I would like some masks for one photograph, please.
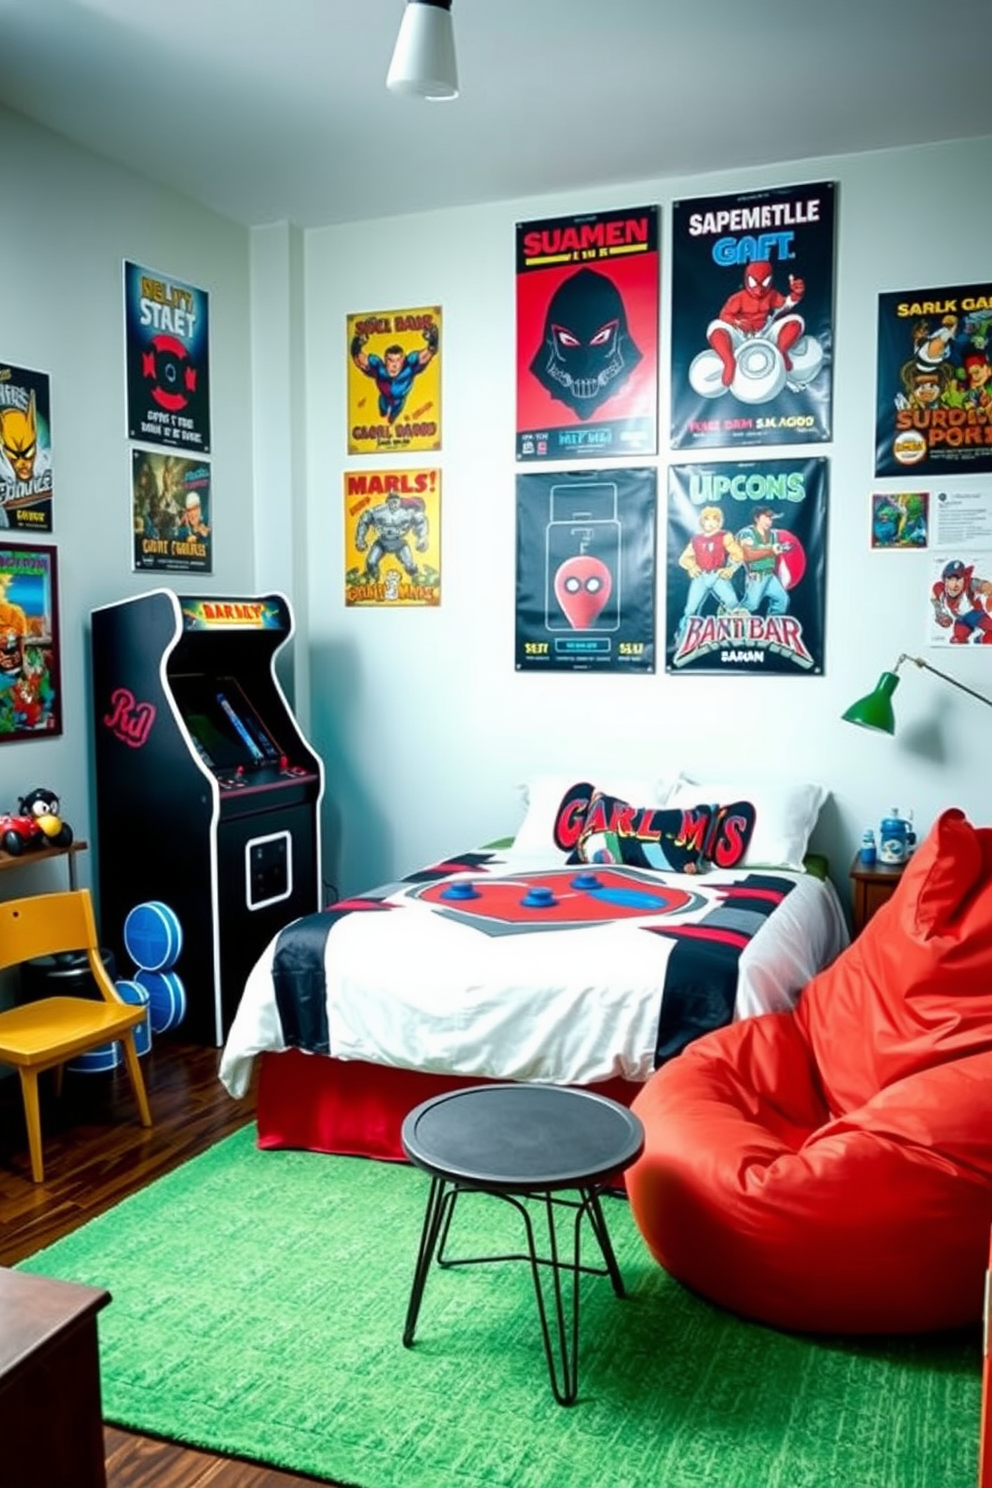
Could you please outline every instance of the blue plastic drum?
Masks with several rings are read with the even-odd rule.
[[[120,1063],[122,1057],[119,1043],[115,1041],[84,1052],[67,1062],[65,1067],[68,1071],[76,1073],[99,1073],[111,1071]]]
[[[141,968],[136,973],[134,979],[149,994],[150,1021],[153,1033],[162,1033],[177,1026],[185,1016],[187,1004],[185,988],[181,978],[173,971],[156,972]]]
[[[138,968],[152,972],[163,972],[172,967],[181,953],[183,940],[181,925],[173,910],[162,901],[149,901],[135,906],[126,917],[123,934],[125,949]]]
[[[135,980],[118,980],[115,985],[118,992],[124,1002],[130,1005],[144,1005],[146,1009],[146,1017],[134,1028],[135,1046],[139,1057],[145,1055],[150,1050],[152,1030],[151,1024],[150,995],[147,989]]]

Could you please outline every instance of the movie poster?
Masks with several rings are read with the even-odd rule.
[[[653,467],[517,474],[516,670],[653,672],[655,668],[655,583],[656,471]]]
[[[52,530],[53,484],[49,379],[47,374],[0,363],[0,527],[21,532],[47,532]]]
[[[441,416],[442,312],[439,306],[355,314],[346,316],[348,413],[348,454],[373,454],[441,450],[442,435]]]
[[[60,673],[56,548],[47,546],[0,546],[0,743],[62,734],[62,695]]]
[[[626,457],[657,453],[659,271],[657,206],[517,224],[516,235],[517,396],[517,459],[529,461],[554,460],[599,456]]]
[[[210,452],[208,294],[162,274],[125,261],[124,268],[128,437],[146,443],[168,446],[205,455]]]
[[[351,607],[385,606],[393,608],[439,606],[441,578],[440,539],[441,472],[438,468],[346,472],[344,476],[345,535],[345,604]]]
[[[678,202],[673,207],[671,447],[675,448],[732,447],[827,441],[831,436],[835,184],[829,182]]]
[[[666,671],[673,673],[822,675],[824,667],[824,640],[827,462],[823,457],[710,464],[696,463],[670,467],[667,533]]]
[[[208,463],[188,459],[176,454],[131,449],[131,462],[133,549],[133,571],[162,571],[212,574],[212,523],[210,513],[210,467]]]
[[[879,296],[876,416],[876,476],[899,476],[912,469],[914,475],[992,472],[992,282],[968,286],[886,293]]]

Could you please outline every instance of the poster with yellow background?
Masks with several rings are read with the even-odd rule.
[[[440,470],[435,468],[344,472],[345,525],[345,601],[347,606],[438,606],[440,602]]]
[[[441,307],[431,307],[347,315],[346,322],[348,361],[348,454],[376,454],[385,452],[434,451],[441,449]]]

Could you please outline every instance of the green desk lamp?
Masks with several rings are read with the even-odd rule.
[[[912,657],[903,652],[899,657],[893,670],[883,672],[874,690],[851,705],[841,716],[844,720],[872,730],[895,734],[895,718],[892,703],[892,696],[899,682],[898,671],[903,662],[910,662],[938,676],[943,680],[987,705],[992,707],[992,700],[962,683],[919,657]]]

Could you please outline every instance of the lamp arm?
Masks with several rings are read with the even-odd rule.
[[[992,708],[992,699],[967,686],[948,674],[940,670],[920,657],[914,657],[902,652],[899,657],[895,669],[896,673],[903,662],[911,662],[918,667],[929,671],[936,675],[946,682]]]

